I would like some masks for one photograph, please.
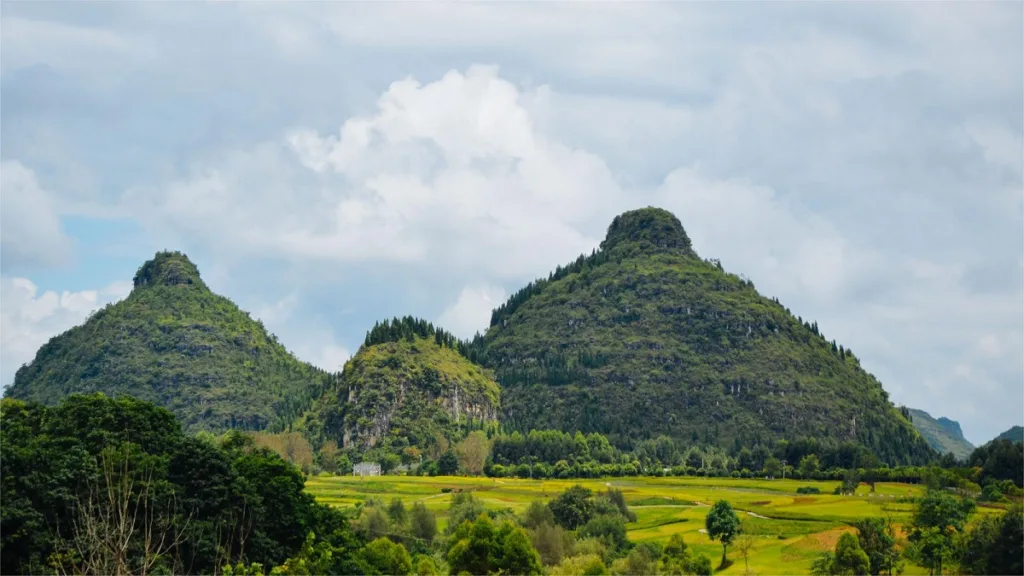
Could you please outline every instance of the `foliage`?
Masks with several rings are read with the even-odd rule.
[[[412,573],[412,563],[411,558],[404,546],[393,542],[387,538],[379,537],[368,544],[360,552],[360,558],[368,569],[366,574],[395,575],[404,575]],[[327,572],[318,572],[322,575]]]
[[[533,528],[533,535],[532,539],[533,545],[540,555],[544,565],[554,565],[559,564],[568,552],[572,550],[573,540],[571,533],[567,532],[560,526],[545,522]]]
[[[593,492],[589,489],[576,485],[566,490],[557,497],[551,500],[548,505],[551,510],[557,524],[568,530],[574,530],[588,522],[594,514]]]
[[[565,558],[562,562],[552,569],[549,573],[563,576],[604,576],[610,573],[599,555],[593,554],[579,554],[574,556]]]
[[[961,541],[962,546],[960,564],[960,573],[965,574],[1024,574],[1024,514],[1019,503],[1000,516],[989,515],[981,518],[969,531]]]
[[[896,531],[891,520],[879,517],[870,517],[855,521],[853,525],[858,531],[857,537],[859,545],[869,559],[870,574],[877,575],[901,571],[901,551],[896,545]]]
[[[0,485],[2,489],[0,567],[1,573],[45,573],[58,568],[109,573],[147,571],[139,562],[153,561],[148,571],[212,573],[226,565],[259,563],[263,566],[278,566],[301,550],[310,531],[323,534],[349,548],[359,546],[340,513],[317,503],[304,490],[304,478],[299,470],[270,451],[256,447],[250,437],[232,431],[220,440],[186,436],[169,411],[130,397],[112,399],[98,394],[70,396],[54,407],[8,399],[0,402]],[[100,568],[111,557],[96,555],[116,542],[125,555],[112,557],[114,567]],[[101,498],[115,493],[112,508]]]
[[[490,446],[486,435],[483,431],[477,430],[470,433],[469,435],[456,445],[455,452],[458,456],[460,466],[468,473],[474,475],[478,475],[483,472],[484,464],[489,454]]]
[[[849,533],[845,533],[840,536],[835,549],[832,572],[838,576],[856,576],[869,574],[871,566],[868,556],[861,548],[857,537]]]
[[[969,458],[969,466],[981,468],[983,477],[999,480],[1011,480],[1017,487],[1024,487],[1024,443],[1011,441],[1006,439],[998,439],[976,449]]]
[[[327,373],[296,359],[263,326],[226,298],[211,293],[193,265],[183,253],[161,252],[139,269],[132,292],[126,299],[97,311],[85,323],[55,337],[40,348],[32,362],[17,371],[13,384],[6,389],[5,396],[53,405],[74,392],[102,392],[110,396],[129,395],[168,408],[189,431],[238,429],[282,431],[317,398],[330,378]]]
[[[474,430],[495,428],[501,392],[489,372],[467,360],[451,347],[408,331],[396,340],[374,337],[373,344],[363,346],[346,364],[340,377],[336,378],[315,403],[300,425],[305,433],[319,443],[331,440],[360,451],[372,449],[379,453],[409,459],[408,447],[436,458],[450,446]]]
[[[502,387],[502,424],[511,430],[550,429],[604,434],[621,448],[663,435],[675,440],[729,447],[737,440],[746,447],[779,438],[816,438],[830,446],[852,439],[891,465],[925,462],[934,452],[890,400],[878,381],[862,369],[853,354],[825,340],[813,325],[795,317],[777,301],[759,296],[752,284],[696,257],[678,220],[668,212],[651,208],[625,213],[615,220],[601,249],[526,286],[493,312],[489,331],[466,346],[466,355],[494,370]]]
[[[428,543],[432,543],[437,532],[437,524],[435,515],[421,502],[416,502],[412,508],[410,516],[410,523],[411,535]]]
[[[452,573],[467,572],[471,574],[486,574],[498,572],[525,575],[542,573],[541,558],[530,542],[529,537],[524,530],[507,521],[496,527],[491,519],[481,514],[474,522],[465,521],[461,523],[450,538],[446,556]]]
[[[722,564],[725,565],[727,560],[727,549],[739,532],[741,522],[730,504],[727,500],[719,500],[712,506],[705,519],[705,526],[709,539],[721,541],[723,548]]]
[[[969,517],[976,507],[971,499],[960,499],[942,490],[929,489],[916,505],[913,517],[913,528],[908,539],[913,543],[919,563],[938,574],[942,573],[942,568],[952,560],[956,551],[955,544],[962,533]]]
[[[442,455],[437,464],[438,468],[438,474],[444,476],[454,475],[458,471],[459,465],[458,458],[453,450],[448,450]]]
[[[579,530],[579,537],[584,538],[596,538],[603,542],[609,551],[615,553],[630,548],[630,543],[626,534],[626,527],[623,517],[617,514],[602,514],[590,518]]]

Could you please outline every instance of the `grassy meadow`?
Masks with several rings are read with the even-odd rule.
[[[656,478],[645,477],[565,480],[537,480],[472,477],[411,477],[387,476],[370,478],[319,476],[307,479],[306,488],[321,502],[340,507],[350,507],[373,495],[388,501],[398,496],[408,506],[417,501],[423,502],[438,515],[439,530],[443,530],[452,493],[443,489],[470,491],[489,508],[523,511],[532,500],[549,500],[576,483],[598,492],[610,485],[622,490],[630,507],[638,516],[637,522],[627,524],[631,541],[664,541],[677,532],[695,552],[707,554],[717,567],[722,547],[702,533],[706,513],[713,502],[722,499],[730,501],[742,519],[744,532],[758,536],[758,543],[749,558],[750,570],[760,574],[792,574],[807,573],[816,554],[833,548],[840,534],[851,529],[846,522],[868,516],[892,516],[897,524],[902,525],[909,520],[913,504],[900,502],[900,497],[921,495],[923,488],[915,485],[878,483],[874,495],[864,483],[853,496],[831,495],[840,482],[812,482],[800,480],[773,480],[673,477]],[[731,565],[721,574],[744,573],[744,562],[737,552],[730,550]],[[800,486],[816,486],[823,494],[801,496],[795,492]],[[905,574],[924,573],[924,569],[908,563]]]

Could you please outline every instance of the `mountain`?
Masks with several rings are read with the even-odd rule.
[[[999,435],[993,440],[1000,440],[1005,439],[1014,442],[1024,442],[1024,427],[1020,426],[1014,426]]]
[[[975,447],[964,438],[961,428],[958,422],[942,417],[936,420],[931,415],[924,411],[915,409],[909,409],[913,424],[933,449],[941,454],[952,453],[960,460],[964,460],[968,458]]]
[[[360,450],[382,448],[395,453],[408,446],[429,450],[440,446],[440,450],[465,436],[468,431],[496,424],[500,403],[500,389],[490,372],[471,362],[461,354],[461,343],[452,335],[424,321],[408,317],[376,324],[357,353],[346,364],[341,375],[325,391],[300,426],[312,437],[319,440],[335,440],[341,447]]]
[[[198,269],[185,255],[178,252],[161,252],[138,269],[131,294],[124,300],[96,312],[85,323],[51,339],[37,353],[33,361],[18,370],[6,396],[53,405],[71,393],[102,392],[110,396],[131,395],[169,409],[189,431],[205,430],[283,428],[320,395],[328,374],[296,359],[263,326],[226,298],[212,293],[201,279]]]
[[[526,286],[493,312],[488,331],[474,340],[467,356],[494,370],[502,389],[502,425],[516,429],[544,428],[601,432],[623,447],[662,434],[688,441],[705,441],[723,446],[750,445],[773,438],[812,438],[829,443],[856,442],[891,464],[924,461],[934,453],[874,377],[863,370],[853,353],[822,337],[816,325],[793,316],[780,302],[759,295],[751,281],[725,272],[718,261],[698,258],[680,221],[666,210],[648,208],[624,213],[613,220],[600,249]]]

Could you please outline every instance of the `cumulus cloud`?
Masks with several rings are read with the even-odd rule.
[[[56,203],[49,192],[41,188],[33,171],[16,161],[5,161],[0,164],[0,260],[5,268],[12,266],[48,266],[65,262],[71,253],[71,242],[62,229]]]
[[[482,269],[498,278],[519,278],[540,273],[595,246],[599,239],[585,233],[628,202],[603,160],[583,150],[571,148],[536,131],[515,85],[499,77],[495,67],[472,67],[465,73],[452,71],[439,80],[423,85],[412,79],[395,82],[378,101],[376,114],[349,118],[335,136],[300,129],[288,135],[285,143],[269,143],[225,156],[220,164],[198,168],[196,176],[159,189],[135,189],[125,195],[125,202],[154,227],[240,250],[338,262],[381,260],[442,263],[449,267]]]
[[[132,286],[131,282],[116,282],[102,289],[71,292],[47,291],[40,293],[38,287],[30,280],[18,277],[0,277],[0,382],[4,386],[12,382],[16,370],[33,359],[38,348],[51,338],[81,323],[93,312],[105,305],[122,299],[130,293]]]
[[[437,321],[438,325],[460,338],[467,339],[472,337],[477,333],[484,333],[489,326],[492,311],[504,303],[508,296],[505,290],[498,286],[468,286],[463,288],[454,302],[442,312]]]

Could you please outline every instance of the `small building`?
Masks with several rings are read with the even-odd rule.
[[[353,468],[353,476],[381,476],[381,468],[379,463],[373,462],[363,462],[356,464]]]

